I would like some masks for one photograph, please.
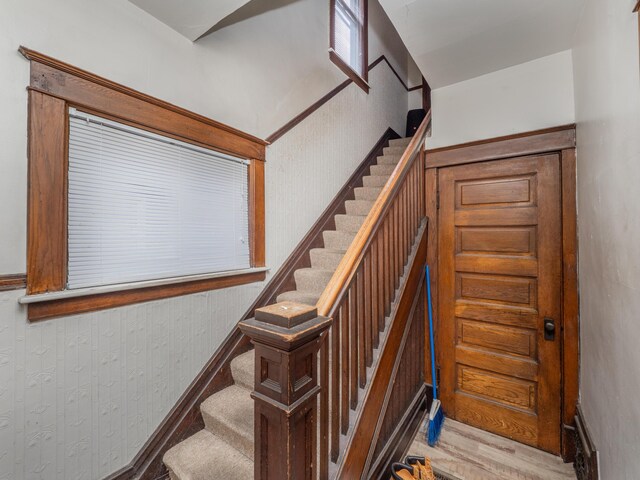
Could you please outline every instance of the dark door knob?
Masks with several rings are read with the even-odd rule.
[[[544,336],[545,340],[554,340],[555,334],[555,324],[554,320],[549,318],[545,318],[544,323]]]

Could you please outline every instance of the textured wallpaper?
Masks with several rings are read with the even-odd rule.
[[[261,290],[263,284],[255,284],[28,324],[24,308],[17,301],[24,291],[0,293],[0,480],[65,480],[100,479],[127,464],[139,450]],[[267,265],[276,271],[388,126],[403,134],[407,104],[407,93],[383,61],[370,74],[371,91],[368,95],[352,84],[268,149],[266,171]]]

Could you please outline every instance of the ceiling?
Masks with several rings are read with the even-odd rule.
[[[129,0],[129,1],[180,33],[193,42],[208,32],[212,27],[248,2],[250,0],[190,0],[186,1],[166,0]]]
[[[432,88],[437,88],[455,83],[571,48],[573,38],[584,0],[379,0],[402,38],[412,56]]]

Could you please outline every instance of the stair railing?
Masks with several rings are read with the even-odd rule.
[[[319,355],[319,384],[321,388],[317,423],[319,427],[317,478],[324,480],[330,477],[330,462],[336,465],[342,453],[340,437],[349,434],[351,412],[357,409],[362,392],[367,386],[367,368],[374,366],[374,350],[379,346],[387,317],[391,312],[406,265],[419,236],[426,224],[425,211],[424,145],[431,119],[431,111],[425,118],[396,166],[317,303],[318,315],[333,318],[332,326],[325,332]]]

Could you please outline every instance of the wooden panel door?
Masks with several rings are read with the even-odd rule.
[[[439,261],[439,334],[442,402],[446,414],[458,420],[556,454],[560,452],[561,374],[560,340],[561,302],[561,208],[559,155],[552,154],[457,166],[440,170]],[[545,337],[545,324],[549,330]]]

